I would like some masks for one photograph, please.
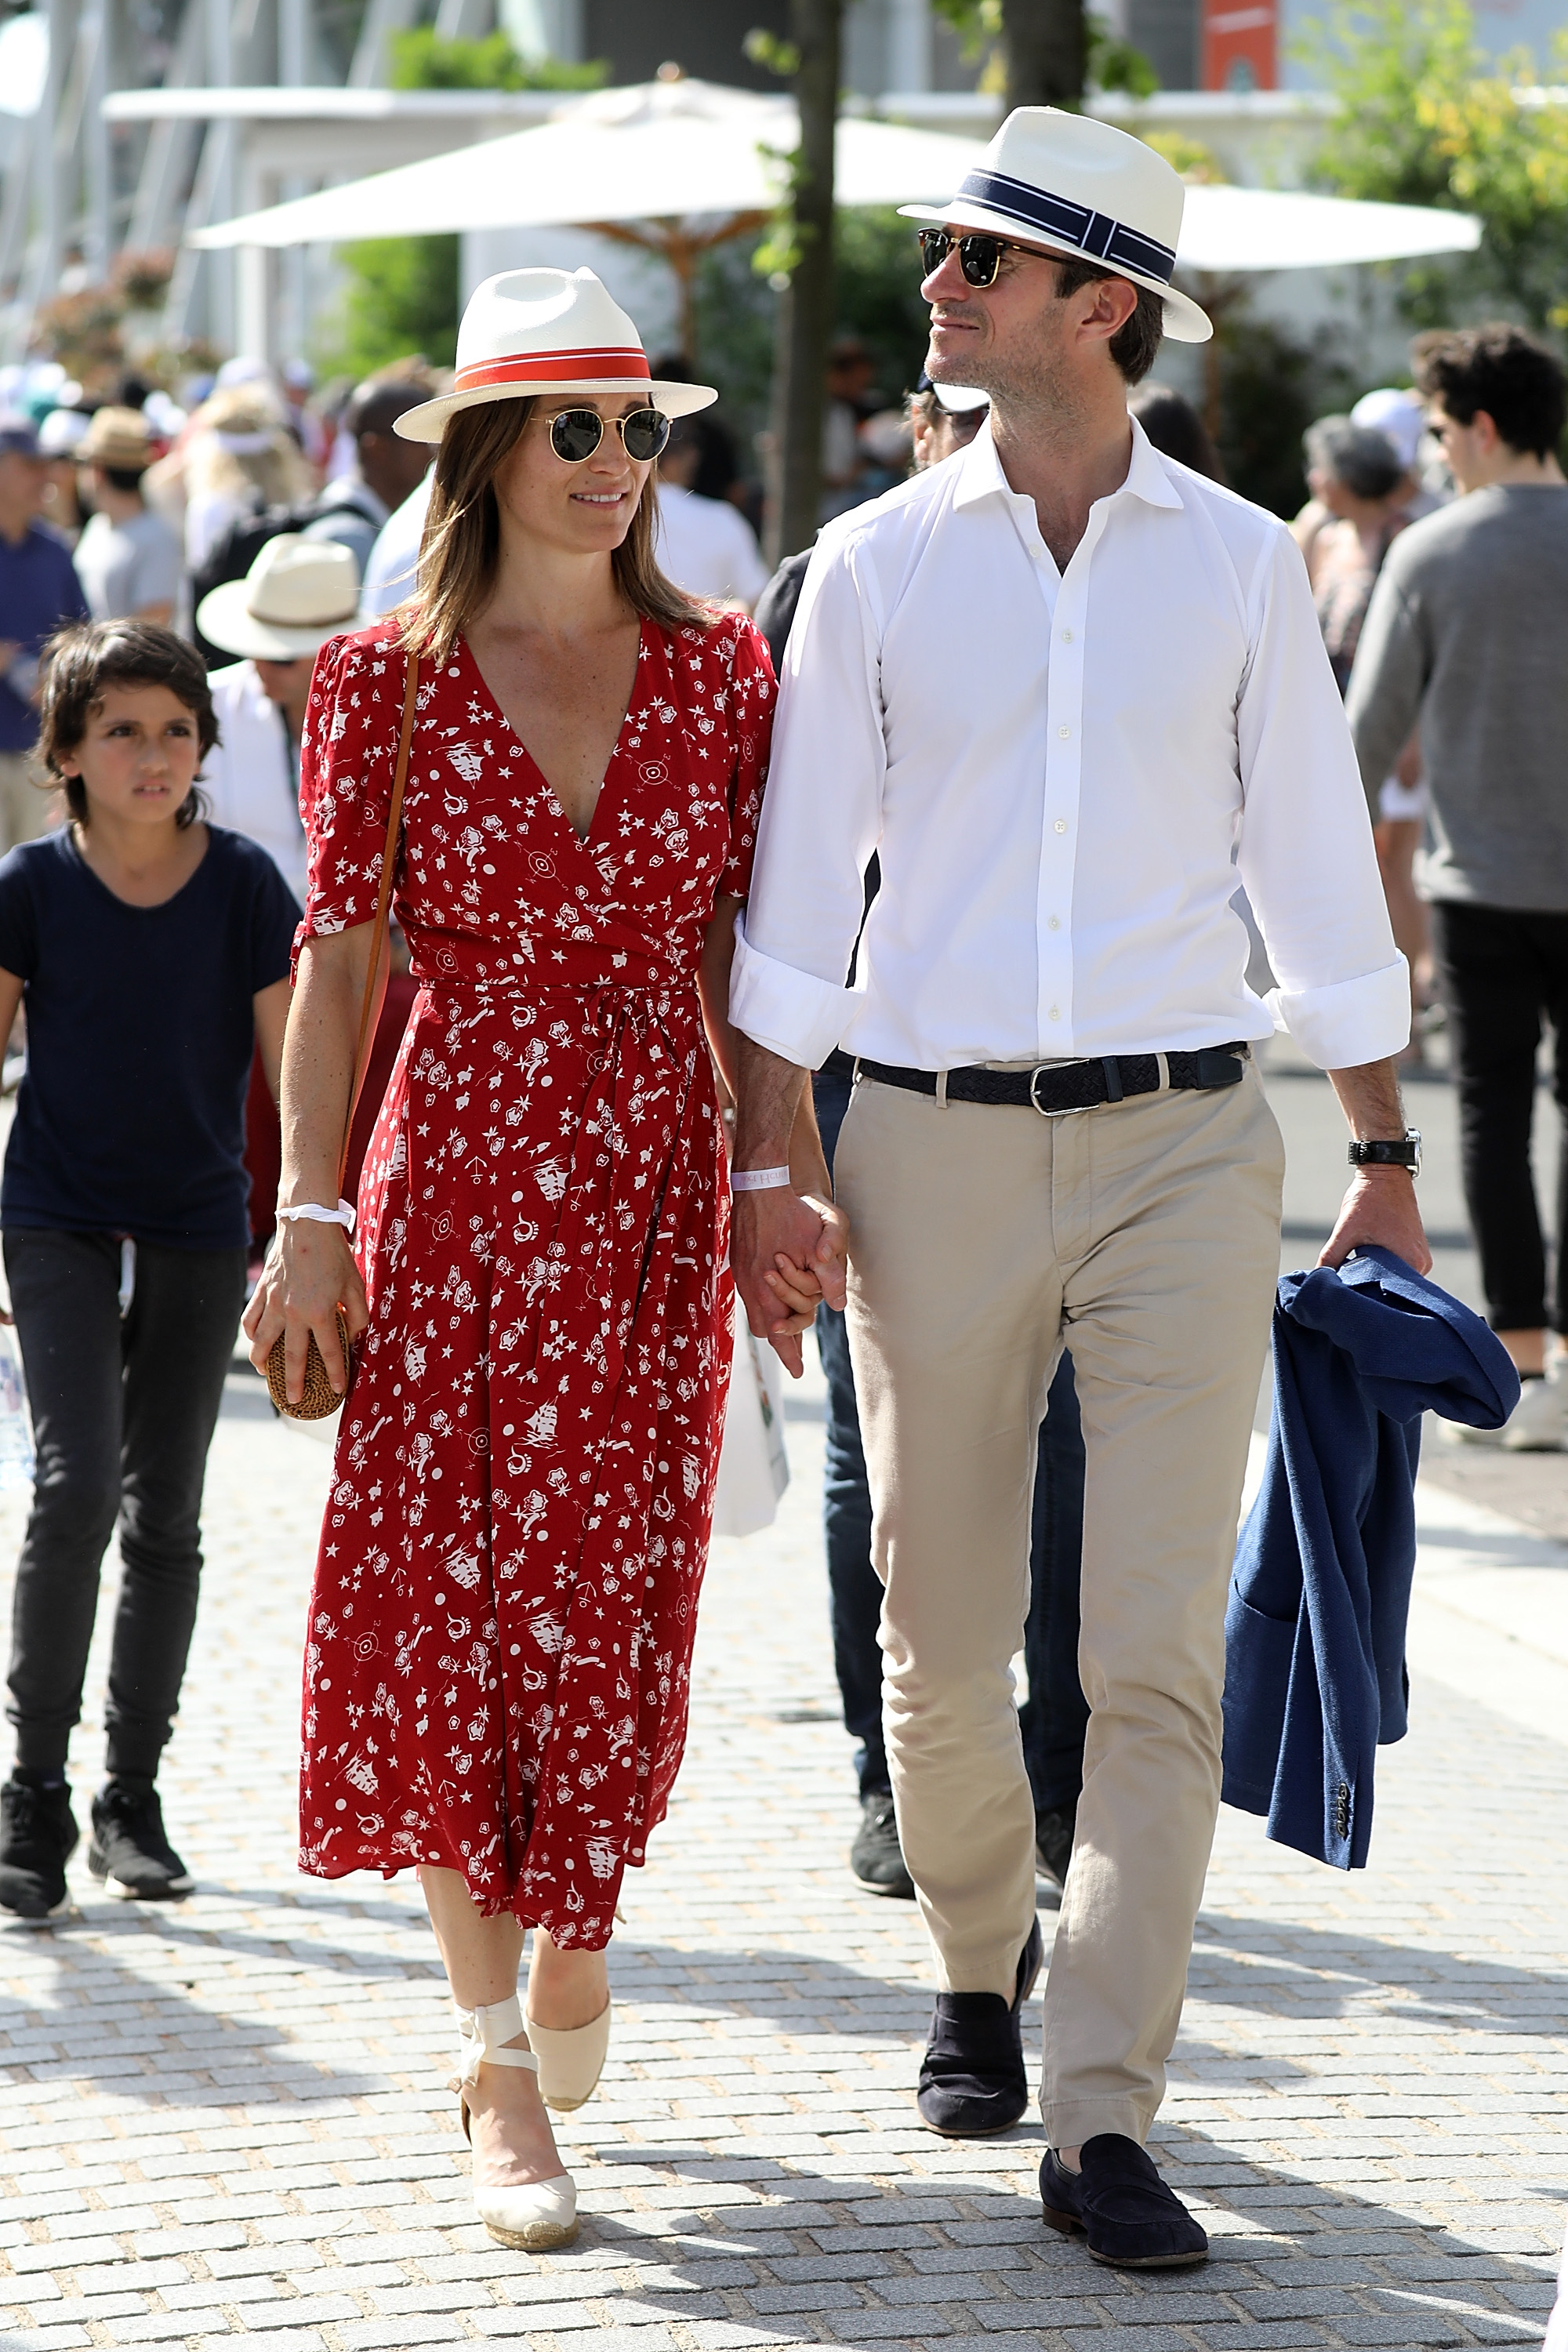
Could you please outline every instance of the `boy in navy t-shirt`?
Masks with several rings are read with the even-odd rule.
[[[102,1558],[118,1520],[124,1569],[108,1677],[106,1784],[93,1801],[89,1868],[114,1895],[172,1898],[194,1884],[165,1834],[155,1782],[194,1630],[200,1569],[199,1517],[205,1468],[244,1297],[247,1236],[243,1109],[255,1043],[277,1095],[296,908],[271,859],[247,840],[204,823],[195,777],[216,730],[203,664],[191,647],[163,628],[111,621],[62,632],[45,659],[40,752],[65,792],[70,822],[0,861],[0,1037],[26,1003],[28,1055],[0,1188],[0,1236],[34,1422],[37,1483],[17,1574],[7,1713],[16,1731],[16,1768],[0,1791],[0,1907],[36,1919],[67,1908],[66,1864],[78,1835],[66,1780],[68,1737],[79,1718]]]

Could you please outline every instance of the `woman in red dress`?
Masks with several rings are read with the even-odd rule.
[[[706,404],[704,388],[651,383],[635,329],[590,274],[532,269],[488,281],[464,317],[456,393],[399,419],[400,434],[440,441],[416,607],[321,650],[301,753],[310,880],[285,1061],[281,1240],[246,1318],[257,1361],[283,1332],[294,1393],[312,1331],[331,1364],[336,1304],[365,1339],[341,1432],[308,1629],[301,1803],[302,1867],[320,1875],[417,1867],[459,2015],[462,2105],[481,2217],[502,2242],[542,2249],[575,2234],[575,2198],[544,2108],[579,2105],[598,2079],[611,2014],[605,1957],[624,1867],[641,1863],[678,1770],[729,1362],[728,1201],[711,1058],[731,1065],[726,1003],[734,915],[749,879],[774,692],[767,649],[746,619],[692,603],[656,571],[649,478],[671,415]],[[421,986],[360,1182],[356,1267],[331,1204],[410,657],[420,668],[393,903]],[[799,1128],[792,1154],[799,1181],[827,1195],[815,1128]],[[535,1928],[525,2022],[516,1991],[525,1927]],[[809,1276],[790,1327],[809,1319]]]

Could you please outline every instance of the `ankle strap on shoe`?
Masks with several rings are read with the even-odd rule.
[[[476,2005],[471,2011],[454,2004],[459,2036],[459,2072],[456,2082],[463,2088],[475,2088],[480,2063],[510,2065],[538,2074],[540,2062],[531,2051],[505,2046],[526,2031],[521,2005],[515,1993],[500,2002]]]

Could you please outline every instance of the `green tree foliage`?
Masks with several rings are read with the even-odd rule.
[[[1287,520],[1297,513],[1307,498],[1302,437],[1309,425],[1323,415],[1345,412],[1366,385],[1343,364],[1331,334],[1321,332],[1310,342],[1295,338],[1275,320],[1259,317],[1241,302],[1218,325],[1220,410],[1216,445],[1229,486],[1243,496]]]
[[[929,310],[919,295],[921,270],[915,226],[890,209],[845,206],[837,212],[834,234],[836,329],[859,336],[876,361],[876,381],[889,404],[897,404],[921,372],[928,340]],[[710,251],[700,266],[697,283],[697,329],[701,376],[721,389],[723,418],[741,444],[743,464],[754,467],[753,436],[769,425],[777,297],[765,273],[756,268],[759,240],[741,239]]]
[[[1148,58],[1115,31],[1106,19],[1086,10],[1083,21],[1084,77],[1090,90],[1120,90],[1145,98],[1160,88],[1158,76]],[[1007,0],[935,0],[936,12],[963,37],[968,55],[990,51],[981,86],[1004,93],[1007,79]],[[1023,0],[1023,5],[1038,7],[1042,0]],[[1010,0],[1016,11],[1021,0]]]
[[[1475,214],[1484,226],[1478,254],[1404,267],[1401,302],[1416,323],[1434,324],[1504,310],[1538,329],[1568,329],[1568,108],[1533,96],[1542,82],[1568,81],[1568,34],[1558,35],[1546,73],[1522,50],[1489,62],[1476,45],[1474,17],[1463,0],[1340,0],[1303,47],[1303,55],[1339,101],[1314,163],[1320,183],[1346,196],[1449,207]]]
[[[430,25],[397,34],[391,46],[390,86],[399,89],[460,89],[513,91],[531,89],[573,91],[597,88],[606,80],[607,68],[602,61],[575,66],[550,58],[524,58],[503,30],[482,38],[444,38]]]
[[[333,330],[319,345],[317,356],[324,373],[362,378],[397,358],[420,351],[435,365],[453,364],[459,310],[459,239],[455,234],[358,241],[341,248],[346,283]],[[607,75],[605,65],[570,66],[522,58],[503,32],[480,39],[443,39],[429,26],[397,36],[392,46],[391,84],[395,89],[580,89],[599,86]]]
[[[459,237],[447,235],[360,241],[341,247],[345,281],[331,335],[319,348],[318,360],[324,374],[346,374],[359,381],[396,359],[418,351],[434,365],[449,366],[454,363],[459,306]]]

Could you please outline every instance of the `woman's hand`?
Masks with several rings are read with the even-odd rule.
[[[840,1311],[845,1304],[848,1227],[843,1210],[826,1198],[782,1188],[736,1194],[732,1206],[731,1264],[753,1335],[768,1339],[791,1377],[801,1378],[804,1367],[800,1335],[812,1325],[819,1299]]]
[[[286,1395],[294,1403],[302,1396],[309,1340],[313,1335],[335,1392],[343,1392],[344,1376],[335,1314],[342,1307],[352,1341],[364,1329],[369,1318],[363,1284],[342,1226],[301,1221],[282,1223],[242,1321],[252,1363],[262,1371],[279,1336],[285,1339]]]

